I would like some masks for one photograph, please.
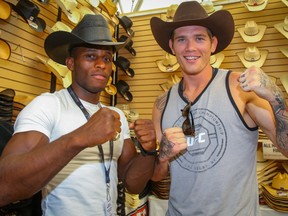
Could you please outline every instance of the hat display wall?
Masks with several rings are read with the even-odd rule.
[[[214,55],[211,55],[210,58],[210,65],[215,68],[219,68],[223,61],[225,57],[223,53],[218,53]]]
[[[119,80],[116,84],[117,92],[120,93],[121,96],[126,100],[130,102],[133,100],[133,96],[129,90],[130,88],[128,84],[123,80]]]
[[[268,0],[248,0],[248,2],[245,2],[245,6],[246,6],[248,10],[253,12],[254,11],[259,11],[264,10],[268,3]]]
[[[132,40],[130,35],[129,39],[126,35],[121,35],[119,39],[117,40],[120,42],[125,42],[125,46],[124,46],[126,50],[127,50],[134,56],[136,56],[136,52],[134,48],[133,47],[133,40]]]
[[[226,48],[230,43],[233,39],[235,26],[234,25],[234,21],[231,13],[225,10],[220,10],[213,13],[209,16],[201,4],[196,1],[189,1],[185,2],[182,2],[178,7],[176,11],[172,22],[166,22],[161,19],[157,17],[152,17],[150,20],[150,24],[151,30],[156,41],[161,48],[168,53],[173,54],[169,46],[169,41],[173,31],[177,28],[184,26],[191,25],[197,25],[205,27],[209,29],[218,40],[218,44],[213,54],[220,52]]]
[[[275,24],[274,27],[283,35],[288,39],[288,17],[287,15],[282,23]]]
[[[69,49],[78,45],[96,45],[111,46],[116,51],[120,49],[124,44],[124,42],[114,42],[111,35],[108,25],[105,19],[102,15],[97,14],[93,15],[87,14],[75,27],[71,32],[61,31],[57,31],[49,34],[45,40],[44,44],[44,48],[48,56],[54,61],[63,65],[67,64],[66,63],[66,59],[69,55]]]
[[[28,24],[32,29],[38,32],[42,32],[44,31],[46,27],[46,22],[42,19],[37,17],[40,12],[40,10],[38,6],[34,3],[28,0],[19,0],[17,4],[15,5],[11,4],[13,10],[23,18]]]
[[[222,5],[214,6],[213,2],[210,0],[203,0],[201,3],[201,5],[209,15],[215,12],[216,11],[220,10],[224,7]]]
[[[267,26],[265,25],[257,25],[257,23],[255,21],[251,20],[249,21],[247,21],[244,27],[241,27],[237,29],[237,30],[245,42],[252,43],[259,42],[262,38],[266,30]]]
[[[11,48],[9,44],[6,40],[0,38],[0,59],[2,59],[6,60],[10,58],[11,54]],[[1,32],[0,30],[0,34],[1,36]]]
[[[165,72],[173,72],[177,70],[180,66],[177,61],[176,57],[174,55],[167,53],[165,53],[165,55],[164,59],[158,60],[156,60],[156,64],[158,67],[160,71]]]
[[[266,59],[268,54],[268,50],[259,49],[255,46],[248,46],[245,50],[245,52],[243,53],[237,53],[238,56],[245,67],[248,68],[252,66],[262,67]]]
[[[76,24],[80,21],[81,17],[81,15],[79,11],[78,11],[76,7],[77,7],[78,3],[76,0],[54,0],[61,9],[67,17],[72,23]]]
[[[10,4],[9,4],[6,2],[2,0],[0,0],[0,19],[4,19],[5,20],[9,18],[11,14],[11,9],[12,11]]]
[[[123,71],[130,77],[134,77],[135,74],[133,69],[131,68],[130,67],[130,61],[126,58],[122,56],[118,56],[115,62],[114,62],[116,66],[117,66]]]

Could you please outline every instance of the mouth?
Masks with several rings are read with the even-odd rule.
[[[199,56],[184,56],[185,59],[189,61],[194,61],[200,58]]]

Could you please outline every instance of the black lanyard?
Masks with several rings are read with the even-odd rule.
[[[110,151],[110,161],[108,169],[106,169],[103,149],[102,146],[103,145],[97,145],[100,153],[101,161],[104,167],[105,173],[105,177],[107,188],[107,196],[109,196],[110,180],[110,170],[113,154],[113,140],[111,140],[109,141]],[[86,109],[83,105],[78,97],[75,93],[71,86],[70,85],[67,89],[72,98],[79,108],[80,108],[87,120],[90,118],[90,115]],[[99,108],[101,108],[100,101],[98,104]]]

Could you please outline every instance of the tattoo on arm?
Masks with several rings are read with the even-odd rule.
[[[162,113],[164,109],[167,98],[167,93],[164,93],[164,94],[158,97],[156,101],[156,106],[158,110]]]
[[[167,139],[166,135],[164,134],[163,133],[162,138],[160,144],[160,148],[159,157],[162,158],[170,158],[172,154],[172,148],[173,148],[175,144]]]

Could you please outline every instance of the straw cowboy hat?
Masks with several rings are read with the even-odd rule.
[[[215,68],[219,68],[225,57],[223,53],[218,53],[214,55],[211,55],[210,58],[210,65]]]
[[[32,29],[38,32],[42,32],[45,30],[46,26],[46,22],[42,19],[37,17],[40,12],[40,10],[38,6],[34,3],[32,1],[26,0],[19,0],[17,4],[15,5],[11,4],[13,10],[23,18],[28,24]]]
[[[173,72],[177,70],[180,66],[177,61],[177,60],[175,56],[170,54],[166,52],[165,55],[164,59],[156,60],[156,63],[158,67],[161,70],[159,71],[166,72]]]
[[[274,27],[282,34],[288,39],[288,17],[287,15],[282,23],[275,24]]]
[[[174,74],[170,76],[169,77],[165,83],[161,83],[160,86],[164,91],[165,92],[169,90],[173,85],[181,81],[181,78],[175,74]]]
[[[88,2],[92,7],[97,8],[99,6],[100,2],[99,0],[86,0],[86,2]]]
[[[52,27],[47,26],[46,29],[49,34],[56,31],[65,31],[70,32],[73,30],[70,27],[61,21],[57,21]]]
[[[166,21],[173,21],[174,16],[176,11],[178,7],[178,5],[176,4],[172,4],[167,8],[166,15]]]
[[[251,20],[246,22],[245,27],[241,27],[237,29],[237,30],[245,42],[252,43],[259,42],[262,38],[266,30],[267,26],[265,25],[257,25],[257,23],[255,21]]]
[[[2,59],[6,60],[10,58],[11,52],[11,48],[9,44],[6,40],[0,38],[0,59]],[[0,30],[0,34],[1,36],[1,32]]]
[[[280,80],[287,93],[288,93],[288,75],[287,74],[283,74],[281,75],[280,76]]]
[[[0,0],[0,19],[4,19],[5,20],[9,18],[11,14],[11,8],[10,4],[7,3],[7,2]]]
[[[237,53],[238,56],[245,67],[248,68],[252,66],[262,67],[266,59],[268,54],[268,50],[264,50],[260,49],[260,50],[255,46],[249,46],[246,48],[244,53]]]
[[[213,2],[210,0],[203,0],[201,3],[201,5],[205,10],[208,14],[209,15],[217,11],[222,9],[223,7],[222,5],[214,6]]]
[[[117,11],[117,7],[115,3],[111,0],[100,0],[99,8],[100,8],[105,11],[111,16],[114,16],[115,15]]]
[[[259,11],[264,10],[268,3],[268,0],[248,0],[248,2],[245,2],[245,4],[248,10],[253,12],[254,11]]]
[[[71,32],[61,31],[57,31],[49,34],[44,43],[44,48],[48,56],[54,61],[61,64],[65,65],[66,58],[69,56],[70,49],[76,46],[85,44],[90,45],[98,45],[109,46],[113,47],[115,51],[119,50],[123,46],[124,42],[113,42],[113,40],[107,23],[104,17],[101,15],[96,14],[94,15],[87,14],[75,27]]]
[[[282,0],[282,1],[288,8],[288,0]]]
[[[54,0],[61,9],[67,17],[72,23],[76,24],[80,21],[81,17],[81,15],[79,11],[77,9],[78,2],[75,0]]]
[[[157,17],[152,17],[150,21],[151,30],[155,39],[161,48],[167,52],[173,54],[169,46],[169,41],[171,37],[172,33],[175,29],[183,26],[194,25],[202,26],[207,28],[211,31],[213,35],[217,37],[218,43],[216,50],[213,54],[215,54],[221,51],[227,47],[230,43],[233,37],[234,33],[234,23],[233,18],[229,11],[221,10],[215,12],[209,16],[202,6],[196,1],[187,1],[189,2],[184,2],[179,5],[176,11],[172,22],[166,22]]]

